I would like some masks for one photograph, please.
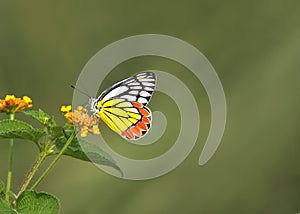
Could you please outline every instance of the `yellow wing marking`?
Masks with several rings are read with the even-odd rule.
[[[121,108],[124,107],[132,107],[132,104],[129,102],[122,102],[118,104],[115,106]]]
[[[119,134],[126,130],[132,125],[137,123],[141,118],[141,116],[136,108],[132,106],[131,102],[125,101],[123,100],[125,99],[111,99],[113,100],[101,101],[97,104],[97,108],[102,110],[98,113],[98,114],[103,121],[114,131]]]
[[[109,100],[100,100],[102,101],[98,102],[97,107],[99,110],[101,107],[104,108],[111,107],[118,104],[119,103],[125,100],[123,99],[113,99]]]
[[[121,119],[125,124],[127,127],[131,126],[133,124],[132,121],[131,123],[129,119],[125,118],[121,118]]]
[[[121,132],[121,130],[116,127],[115,123],[111,120],[110,115],[109,116],[107,115],[102,111],[103,112],[99,112],[99,115],[102,120],[114,131],[120,134]]]
[[[132,118],[139,120],[141,117],[141,115],[136,113],[128,112],[126,113]]]
[[[133,118],[128,118],[128,119],[131,123],[136,124],[138,120]]]
[[[118,108],[110,107],[112,108],[104,108],[104,111],[106,111],[114,115],[121,117],[127,117],[125,118],[129,117],[127,112],[122,109]]]

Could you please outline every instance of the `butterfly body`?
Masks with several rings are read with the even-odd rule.
[[[97,98],[90,98],[89,102],[91,111],[95,115],[107,124],[111,129],[124,138],[132,140],[136,140],[144,136],[149,130],[151,126],[152,114],[150,109],[146,106],[150,100],[156,84],[156,75],[152,72],[141,72],[115,84],[106,90]]]

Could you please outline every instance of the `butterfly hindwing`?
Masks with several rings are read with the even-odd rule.
[[[113,99],[106,101],[99,101],[101,102],[97,105],[101,105],[101,110],[98,114],[103,121],[114,131],[123,137],[131,140],[135,140],[143,136],[147,133],[151,126],[151,121],[152,117],[150,109],[137,102],[130,102],[122,98]]]

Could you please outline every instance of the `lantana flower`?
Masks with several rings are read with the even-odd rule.
[[[21,111],[27,108],[31,108],[32,106],[32,102],[31,98],[27,96],[23,96],[23,98],[17,98],[13,95],[6,95],[5,99],[1,100],[0,101],[0,112],[5,112],[11,114],[13,114],[18,111]]]
[[[74,111],[71,111],[73,106],[69,105],[67,106],[61,106],[61,111],[66,114],[64,114],[64,116],[67,120],[68,122],[72,123],[79,128],[81,137],[86,137],[89,133],[96,134],[100,134],[100,131],[98,126],[99,120],[96,116],[92,116],[88,114],[86,109],[82,106],[78,106]]]

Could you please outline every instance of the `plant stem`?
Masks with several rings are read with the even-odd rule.
[[[6,189],[6,194],[5,198],[9,203],[9,194],[8,194],[10,191],[11,186],[12,172],[13,153],[13,148],[14,140],[12,139],[10,139],[9,150],[8,168],[7,180]],[[14,113],[11,113],[10,116],[10,120],[14,120]]]
[[[30,183],[34,175],[37,171],[39,167],[45,158],[46,158],[47,154],[44,150],[43,152],[41,152],[38,158],[34,164],[30,171],[26,177],[17,194],[17,198],[25,189],[26,191],[26,189]]]
[[[75,137],[75,133],[74,131],[68,139],[64,146],[58,154],[51,163],[48,167],[44,172],[33,185],[31,188],[31,190],[35,189],[48,173],[54,166],[63,154],[74,138]]]

